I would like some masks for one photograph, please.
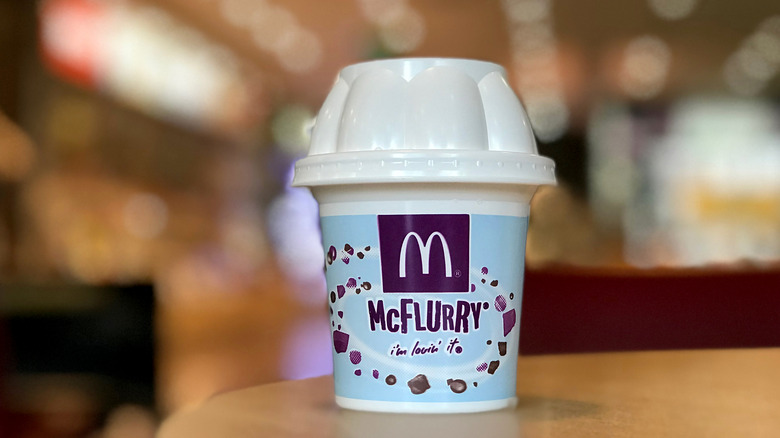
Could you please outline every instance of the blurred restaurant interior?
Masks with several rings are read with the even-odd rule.
[[[400,56],[473,57],[502,64],[527,110],[542,154],[556,160],[559,186],[541,188],[532,202],[526,269],[635,273],[670,271],[780,271],[780,3],[774,0],[489,0],[343,0],[324,2],[297,0],[0,0],[0,427],[0,437],[152,437],[159,420],[226,390],[275,381],[323,375],[331,371],[329,332],[316,203],[306,189],[289,188],[293,161],[306,154],[311,125],[340,67],[363,60]]]

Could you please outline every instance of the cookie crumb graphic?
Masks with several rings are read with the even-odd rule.
[[[394,385],[397,381],[396,377],[393,375],[391,374],[386,377],[385,381],[387,385]]]
[[[495,360],[490,362],[487,372],[492,375],[498,368],[500,364],[501,363],[497,360]]]
[[[447,383],[452,391],[453,392],[459,394],[464,392],[467,388],[467,384],[464,380],[458,379],[449,379],[448,378]]]
[[[498,342],[498,347],[499,355],[501,356],[505,356],[507,352],[507,343],[505,342]]]
[[[326,256],[326,260],[328,265],[331,265],[336,258],[337,256],[337,251],[335,247],[331,245]]]
[[[423,374],[418,374],[407,382],[407,384],[413,394],[417,395],[422,394],[427,391],[431,387],[426,376]]]

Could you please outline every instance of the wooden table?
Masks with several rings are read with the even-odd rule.
[[[521,357],[518,366],[518,408],[485,413],[445,415],[386,414],[341,410],[333,403],[333,382],[330,376],[265,385],[218,395],[194,410],[174,415],[163,424],[158,438],[241,437],[452,437],[622,437],[780,437],[780,349],[747,349],[616,353]]]

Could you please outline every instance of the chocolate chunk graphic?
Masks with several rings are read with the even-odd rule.
[[[385,380],[386,384],[391,385],[391,386],[395,384],[397,380],[395,376],[391,374],[387,376]]]
[[[495,360],[490,362],[487,372],[492,375],[498,368],[500,364],[501,363],[497,360]]]
[[[366,281],[367,282],[363,282],[361,285],[362,288],[367,291],[371,289],[371,287],[372,287],[370,283]]]
[[[510,299],[514,299],[514,293],[510,293],[509,297]]]
[[[342,298],[344,295],[346,291],[345,287],[342,285],[338,285],[337,288],[338,298]]]
[[[354,250],[349,244],[345,244],[344,249],[344,251],[350,255],[350,256],[354,254]]]
[[[336,299],[336,293],[332,291],[330,293],[330,301],[333,303],[335,303]]]
[[[357,255],[358,258],[362,260],[364,258],[364,254],[362,252],[358,252]]]
[[[486,282],[486,281],[483,277],[483,279],[481,279],[481,281],[484,285]]]
[[[459,394],[464,392],[467,388],[467,384],[464,380],[458,379],[449,379],[448,378],[447,383],[452,391],[455,393]]]
[[[488,340],[486,343],[487,345],[491,345],[492,344],[492,340]]]
[[[494,287],[497,287],[498,285],[498,280],[494,280],[492,281],[491,281],[490,285]]]
[[[430,389],[430,385],[427,378],[424,374],[418,374],[407,382],[412,394],[418,395],[423,393]]]
[[[366,246],[364,249],[365,252],[370,251],[371,247],[370,246]]]
[[[516,314],[514,308],[513,310],[508,311],[503,314],[503,326],[504,336],[508,335],[515,325],[516,321]]]
[[[343,311],[338,311],[337,313],[340,318],[343,318]]]
[[[333,332],[333,342],[336,353],[343,353],[347,351],[349,340],[349,334],[337,330]]]
[[[507,343],[505,342],[498,342],[498,347],[499,355],[501,356],[505,356],[507,351]]]

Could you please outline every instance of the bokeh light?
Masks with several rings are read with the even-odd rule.
[[[522,23],[530,23],[547,19],[551,13],[551,0],[502,0],[504,10],[510,20]]]
[[[311,71],[320,63],[323,53],[322,45],[319,39],[314,33],[300,29],[296,30],[288,34],[287,37],[278,44],[275,50],[282,66],[287,70],[296,73],[303,73]]]
[[[325,286],[324,265],[325,261],[319,226],[319,212],[317,203],[308,189],[288,187],[293,174],[291,165],[287,179],[287,188],[270,203],[267,212],[267,229],[276,264],[284,272],[291,283],[292,296],[304,304],[320,304]]]
[[[166,204],[159,196],[149,193],[139,193],[131,196],[125,203],[123,215],[124,225],[128,232],[134,236],[146,239],[150,239],[158,236],[166,228],[168,217],[168,209]]]
[[[563,136],[569,127],[569,111],[562,94],[553,89],[541,89],[522,93],[522,99],[535,134],[539,140],[546,143],[554,141]]]
[[[731,90],[741,96],[754,96],[764,91],[769,83],[780,71],[780,16],[776,15],[764,20],[752,34],[746,37],[738,49],[728,57],[723,66],[723,76],[724,80]]]
[[[379,37],[383,44],[390,50],[397,53],[407,53],[416,49],[423,42],[426,32],[426,27],[424,19],[421,14],[413,9],[406,7],[395,12],[380,19]]]
[[[547,143],[557,140],[565,134],[569,127],[570,112],[566,102],[560,73],[559,56],[552,18],[552,3],[548,0],[503,0],[502,6],[509,28],[513,82],[523,102],[535,135],[540,142]]]
[[[220,0],[219,5],[220,11],[227,22],[235,26],[243,27],[249,24],[254,12],[257,8],[265,7],[265,2],[262,0]]]
[[[695,9],[699,2],[699,0],[648,0],[648,4],[651,10],[659,17],[666,20],[679,20],[688,17]]]
[[[389,1],[373,0],[358,0],[364,17],[376,27],[378,37],[384,48],[394,53],[408,53],[418,48],[424,39],[427,31],[424,17],[416,10],[409,6],[407,0],[393,0]]]
[[[308,149],[310,137],[310,130],[313,124],[314,118],[313,112],[307,107],[300,105],[288,105],[279,110],[273,118],[271,122],[271,131],[275,142],[285,151],[294,156],[306,153]]]
[[[257,8],[250,16],[249,27],[253,41],[262,49],[269,51],[273,51],[277,49],[290,34],[294,33],[297,27],[297,21],[294,15],[286,9],[276,6],[269,5]]]
[[[643,99],[651,98],[659,94],[663,88],[669,71],[672,58],[668,45],[662,40],[653,36],[643,36],[631,40],[626,47],[621,67],[621,85],[625,92],[634,98]]]

